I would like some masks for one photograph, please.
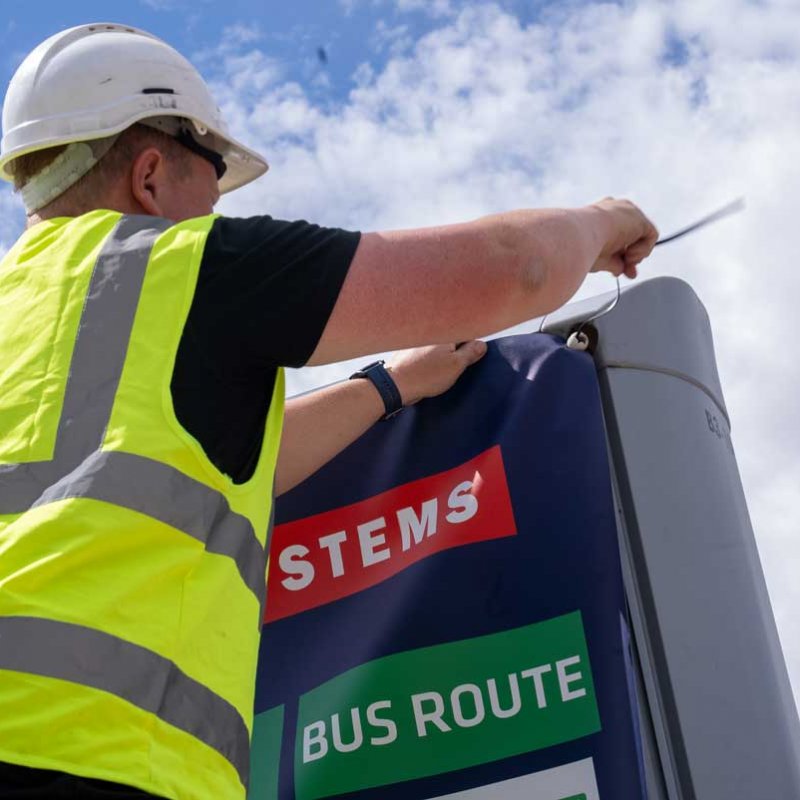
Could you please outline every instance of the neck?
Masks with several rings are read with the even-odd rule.
[[[61,198],[58,198],[48,205],[27,215],[26,228],[29,228],[41,222],[60,217],[76,217],[95,210],[104,209],[117,211],[123,214],[144,214],[149,213],[136,203],[116,202],[108,196],[102,203],[90,206],[84,206],[73,202],[69,203],[60,202]]]
[[[36,212],[33,212],[27,216],[26,224],[26,228],[30,228],[46,219],[53,218],[49,216],[43,216]]]

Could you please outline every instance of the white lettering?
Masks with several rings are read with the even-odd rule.
[[[340,531],[320,538],[318,540],[320,547],[328,549],[331,566],[331,570],[333,577],[341,577],[344,573],[344,568],[341,551],[341,544],[346,541],[347,535],[345,531]]]
[[[309,549],[302,545],[292,545],[281,551],[279,558],[279,566],[285,574],[297,576],[284,578],[281,582],[286,589],[296,591],[306,588],[314,579],[314,568],[312,564],[301,559],[309,553]]]
[[[420,544],[425,536],[433,536],[437,530],[437,519],[438,503],[437,499],[433,498],[422,503],[420,518],[419,519],[412,507],[405,507],[398,510],[396,514],[400,529],[402,548],[403,552],[409,550],[412,545],[412,537],[415,544]]]
[[[454,688],[451,693],[450,698],[454,720],[462,728],[475,726],[481,723],[485,717],[485,707],[480,689],[475,684],[463,684]],[[472,696],[475,709],[473,716],[469,717],[465,716],[461,703],[461,695],[468,694]]]
[[[511,698],[511,707],[507,709],[501,708],[497,689],[496,679],[492,678],[487,681],[491,709],[494,716],[501,719],[515,716],[521,709],[521,701],[517,674],[513,673],[508,675]]]
[[[370,738],[370,744],[379,746],[389,744],[393,742],[397,739],[397,725],[393,720],[383,717],[379,717],[377,712],[382,709],[387,709],[391,708],[391,701],[376,701],[369,705],[367,709],[367,719],[369,724],[375,727],[384,727],[386,730],[386,734],[382,736],[374,736]]]
[[[444,711],[444,704],[442,696],[436,692],[425,692],[412,695],[412,703],[418,736],[423,737],[427,735],[426,723],[431,722],[442,732],[448,732],[452,730],[442,719]],[[433,701],[433,710],[428,712],[422,710],[423,703]]]
[[[552,670],[550,663],[530,669],[521,672],[521,677],[525,678],[532,677],[534,682],[538,708],[545,708],[547,704],[541,675]]]
[[[453,510],[445,516],[448,522],[456,524],[465,522],[472,518],[478,512],[478,500],[470,491],[474,484],[468,480],[457,485],[451,492],[448,498],[448,507]]]
[[[375,532],[386,528],[385,517],[380,517],[362,524],[357,527],[357,531],[360,545],[363,565],[366,567],[380,562],[390,558],[391,553],[389,549],[378,550],[377,548],[386,543],[386,536]]]
[[[580,656],[576,656],[556,661],[556,667],[562,700],[565,702],[585,696],[587,692],[585,688],[570,690],[569,684],[582,679],[582,673],[578,671],[567,675],[567,667],[580,663]]]
[[[324,721],[318,721],[304,727],[303,736],[303,762],[307,763],[324,757],[328,751],[328,743],[325,735],[326,727]],[[316,745],[317,747],[316,751],[311,749]]]
[[[342,739],[341,733],[340,722],[338,713],[334,713],[331,718],[331,731],[333,743],[336,750],[343,753],[355,751],[360,748],[363,743],[363,733],[361,724],[359,708],[351,708],[351,717],[353,732],[353,738],[352,742],[345,744]]]

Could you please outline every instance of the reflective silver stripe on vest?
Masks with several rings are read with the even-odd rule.
[[[168,220],[138,216],[123,216],[101,249],[90,280],[73,352],[57,436],[53,462],[75,464],[100,446],[109,422],[126,355],[150,254],[157,237],[171,225]]]
[[[265,592],[266,554],[247,518],[232,511],[224,495],[161,462],[128,453],[115,451],[97,451],[84,460],[75,470],[44,491],[32,508],[68,498],[83,498],[103,501],[139,512],[165,523],[202,542],[207,551],[233,558],[243,580],[260,602]]]
[[[169,227],[170,221],[146,216],[123,216],[103,244],[92,271],[73,349],[52,461],[0,466],[0,514],[20,513],[30,508],[45,488],[70,471],[91,453],[100,447],[111,414],[150,253],[158,235]]]
[[[232,705],[183,672],[171,661],[147,649],[97,630],[74,624],[30,617],[0,617],[0,669],[21,671],[80,684],[111,693],[156,716],[167,723],[192,735],[223,755],[235,768],[243,785],[247,786],[249,777],[249,734],[244,720]]]
[[[0,514],[13,514],[27,511],[47,487],[71,471],[84,459],[100,447],[108,424],[121,374],[150,253],[158,235],[169,227],[170,221],[147,216],[122,216],[104,243],[92,271],[73,349],[52,459],[48,461],[0,466]]]
[[[107,429],[121,375],[150,254],[157,237],[171,225],[170,221],[147,216],[123,216],[102,246],[92,272],[74,346],[52,461],[0,466],[0,514],[15,514],[66,498],[97,499],[128,508],[163,522],[202,542],[208,551],[233,559],[246,586],[253,592],[263,613],[265,594],[266,552],[247,517],[233,512],[224,495],[163,463],[137,455],[100,449]],[[167,659],[123,640],[79,626],[43,620],[26,621],[25,627],[13,618],[0,618],[0,637],[0,666],[64,679],[110,691],[154,713],[204,741],[230,759],[247,786],[247,732],[237,712],[227,702],[183,674]],[[36,639],[45,631],[57,631],[52,638]],[[235,713],[237,723],[224,721]]]
[[[172,224],[168,220],[147,216],[123,216],[103,244],[92,272],[74,346],[52,461],[0,466],[0,514],[15,514],[61,499],[83,497],[105,500],[159,519],[204,543],[209,551],[232,558],[243,580],[262,606],[265,592],[266,553],[247,518],[231,510],[225,496],[161,462],[125,453],[99,451],[111,415],[150,254],[157,237]],[[107,474],[97,471],[108,465]]]

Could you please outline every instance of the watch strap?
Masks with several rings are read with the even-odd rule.
[[[380,360],[367,365],[351,375],[349,379],[366,379],[372,382],[384,402],[385,412],[383,419],[387,419],[399,413],[404,407],[401,394],[393,378],[384,365],[384,361]]]

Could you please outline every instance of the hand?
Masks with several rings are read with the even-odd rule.
[[[387,367],[399,389],[404,405],[411,405],[424,398],[436,396],[444,392],[452,386],[468,366],[478,361],[486,353],[487,344],[479,339],[461,344],[458,348],[455,344],[427,346],[397,352],[388,363]]]
[[[639,208],[629,201],[608,197],[590,206],[595,210],[601,212],[603,221],[601,229],[604,242],[600,255],[591,269],[592,272],[607,271],[616,276],[623,274],[631,279],[636,277],[638,264],[649,255],[658,238],[658,230]]]

